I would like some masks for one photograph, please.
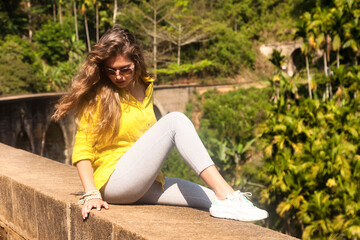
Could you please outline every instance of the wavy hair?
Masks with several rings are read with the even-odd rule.
[[[148,76],[144,59],[141,47],[136,41],[134,36],[126,29],[115,27],[106,32],[99,41],[88,54],[78,74],[74,79],[71,92],[61,98],[55,108],[54,119],[58,120],[71,111],[74,110],[76,123],[79,123],[80,117],[84,114],[88,122],[92,121],[94,112],[97,111],[96,107],[99,100],[101,104],[99,111],[100,118],[94,130],[90,130],[98,134],[100,138],[110,132],[113,139],[118,133],[120,128],[121,108],[120,104],[123,99],[120,89],[114,85],[102,70],[107,59],[120,55],[124,56],[134,63],[135,68],[134,77],[134,81],[142,81]]]

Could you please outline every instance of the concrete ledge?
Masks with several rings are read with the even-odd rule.
[[[109,210],[92,211],[87,221],[83,221],[81,215],[81,208],[76,203],[82,192],[82,187],[76,169],[72,166],[59,163],[0,143],[0,239],[259,239],[266,240],[291,239],[295,238],[253,224],[229,220],[221,220],[210,217],[207,211],[183,207],[151,205],[111,205]]]

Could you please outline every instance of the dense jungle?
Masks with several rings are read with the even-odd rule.
[[[360,0],[141,0],[11,0],[0,2],[0,95],[68,91],[71,87],[71,82],[87,53],[105,31],[115,25],[128,29],[136,35],[144,50],[149,71],[159,85],[231,83],[235,85],[245,81],[257,82],[261,87],[235,90],[225,93],[214,91],[198,94],[188,103],[186,113],[193,121],[210,154],[222,173],[235,189],[253,193],[252,201],[269,212],[270,218],[257,224],[303,239],[360,239],[360,69],[358,65],[360,54]],[[296,72],[290,77],[283,68],[290,59],[275,49],[269,59],[259,52],[259,45],[291,41],[301,42]],[[203,184],[182,160],[177,151],[173,151],[163,169],[167,176],[179,177]]]

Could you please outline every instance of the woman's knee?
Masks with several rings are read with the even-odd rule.
[[[180,112],[172,112],[168,113],[168,114],[164,116],[164,118],[171,119],[171,120],[182,119],[186,118],[187,119],[186,115]]]
[[[189,125],[193,125],[189,118],[184,114],[180,112],[170,112],[172,113],[168,113],[164,118],[166,118],[172,125],[176,127],[178,126],[182,126],[184,124]]]

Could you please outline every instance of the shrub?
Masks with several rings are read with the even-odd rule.
[[[305,239],[355,239],[360,237],[360,205],[359,201],[360,193],[359,189],[360,177],[360,112],[358,83],[360,82],[358,71],[353,68],[353,76],[358,76],[353,79],[352,84],[336,94],[332,100],[322,101],[318,99],[299,98],[294,91],[293,84],[283,78],[285,84],[280,98],[269,112],[267,120],[260,127],[260,136],[264,144],[265,162],[261,172],[267,188],[262,191],[261,199],[267,205],[270,212],[270,218],[268,222],[271,227]]]
[[[67,61],[69,58],[68,54],[71,48],[71,37],[73,33],[73,30],[70,24],[66,20],[62,25],[58,22],[48,21],[48,23],[42,25],[41,29],[36,31],[33,39],[38,43],[39,47],[39,51],[41,56],[48,64],[53,65],[57,64],[59,62]]]

